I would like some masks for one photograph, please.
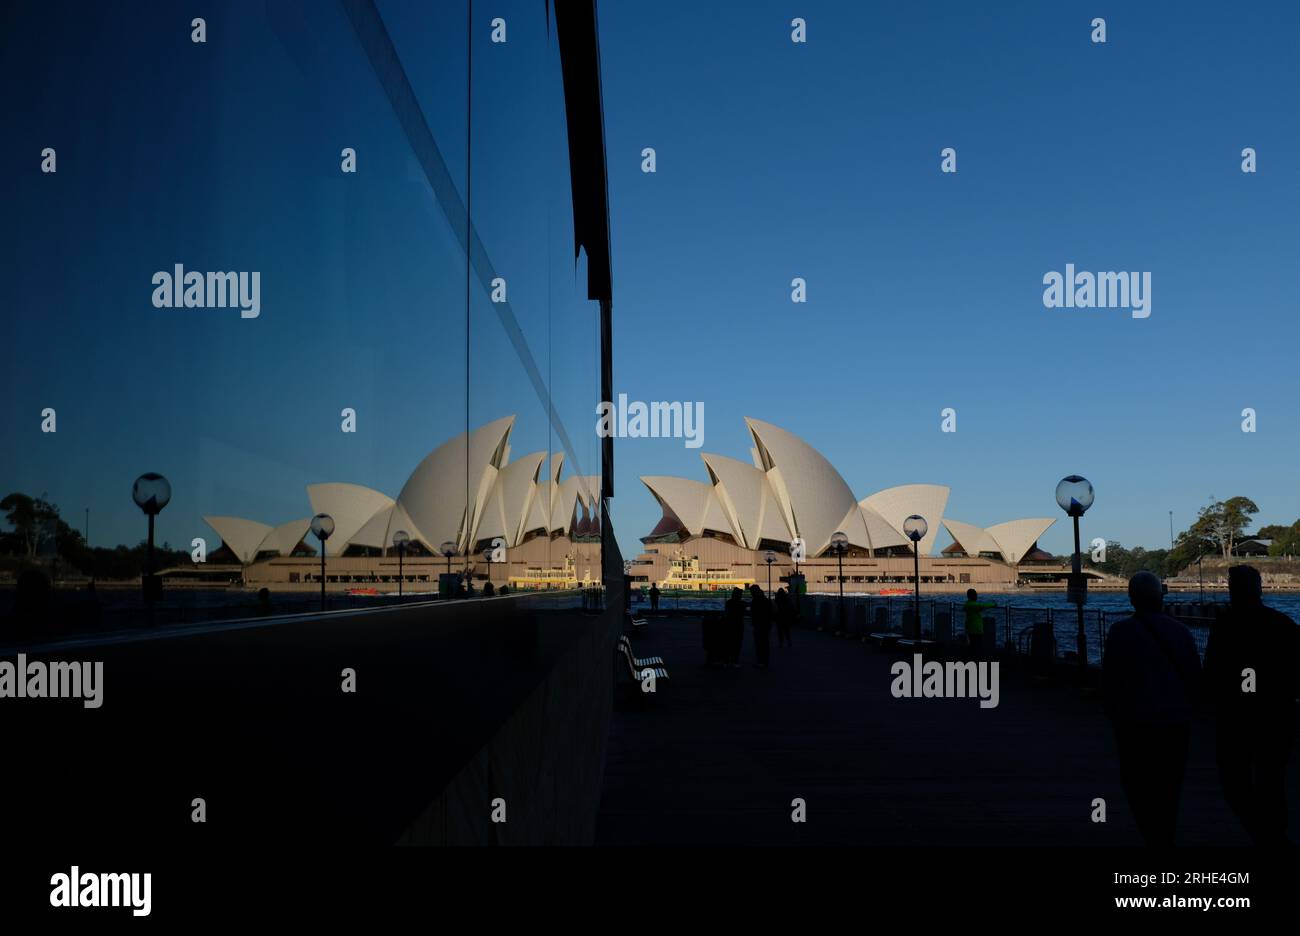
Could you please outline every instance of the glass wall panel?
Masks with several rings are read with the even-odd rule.
[[[166,575],[156,611],[183,617],[214,605],[261,610],[306,610],[316,600],[321,567],[306,523],[319,511],[334,516],[325,573],[335,607],[349,602],[348,591],[385,591],[397,581],[391,534],[408,527],[411,555],[434,554],[446,539],[466,548],[462,501],[469,484],[466,457],[436,457],[436,477],[420,478],[416,468],[442,445],[465,447],[468,379],[464,194],[468,187],[467,9],[463,4],[379,3],[332,4],[250,0],[214,6],[201,24],[172,3],[11,5],[0,38],[7,129],[0,182],[7,293],[0,496],[11,494],[0,575],[14,582],[27,570],[58,578],[54,600],[107,616],[141,612],[140,574],[148,520],[131,496],[136,476],[157,471],[170,482],[171,500],[156,518],[156,570]],[[442,563],[429,560],[410,590],[434,591]],[[99,609],[90,609],[85,585],[96,578]]]

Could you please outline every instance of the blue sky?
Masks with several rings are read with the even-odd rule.
[[[1084,533],[1155,548],[1169,543],[1169,510],[1182,530],[1210,496],[1250,495],[1261,507],[1260,522],[1292,522],[1300,513],[1294,470],[1300,425],[1294,406],[1297,295],[1292,274],[1297,243],[1300,60],[1293,53],[1300,12],[1294,4],[893,4],[747,3],[743,12],[668,2],[648,16],[631,4],[604,4],[600,15],[614,247],[617,388],[635,399],[700,400],[706,404],[705,449],[749,459],[744,415],[787,427],[826,454],[860,497],[892,484],[923,481],[950,484],[949,515],[981,525],[1022,516],[1061,516],[1051,496],[1060,476],[1083,472],[1098,490]],[[1042,276],[1068,263],[1080,270],[1152,272],[1152,315],[1136,321],[1124,309],[1044,309]],[[618,522],[625,553],[628,525],[642,535],[658,517],[655,502],[633,478],[644,473],[706,478],[698,454],[674,441],[636,439],[619,445]],[[789,21],[795,14],[808,20],[808,44],[791,43]],[[1070,548],[1064,521],[1042,539],[1055,552]],[[1259,173],[1242,174],[1240,151],[1249,145],[1258,151]],[[794,275],[808,280],[808,304],[788,300]],[[957,149],[958,173],[940,173],[940,149]],[[958,432],[940,433],[940,410],[957,409]],[[640,172],[640,151],[656,148],[657,174]],[[1107,43],[1089,41],[1095,16],[1107,19]],[[1239,429],[1245,406],[1259,413],[1256,434]]]
[[[798,3],[601,5],[600,15],[615,287],[616,390],[634,399],[704,402],[705,450],[748,458],[744,415],[783,425],[826,454],[860,497],[888,485],[927,480],[952,486],[948,514],[974,524],[1057,514],[1051,491],[1062,474],[1083,472],[1098,488],[1085,534],[1158,547],[1211,496],[1251,495],[1265,523],[1297,519],[1294,362],[1300,82],[1295,5],[900,4]],[[273,524],[309,514],[304,484],[354,480],[394,494],[423,454],[465,426],[516,413],[515,454],[558,447],[543,410],[484,295],[465,318],[463,254],[337,6],[242,1],[213,8],[206,46],[189,42],[189,12],[161,2],[108,11],[75,3],[15,4],[0,35],[7,127],[0,165],[7,327],[0,488],[49,494],[76,525],[89,505],[96,544],[136,540],[144,521],[128,499],[131,479],[149,469],[172,478],[176,498],[160,519],[159,538],[187,544],[206,512],[245,515]],[[475,4],[473,143],[475,225],[511,285],[512,306],[588,473],[595,472],[595,317],[572,259],[560,107],[542,5],[535,0]],[[464,6],[380,0],[380,8],[454,180],[466,186]],[[659,518],[639,474],[705,476],[698,452],[673,439],[618,441],[615,522],[625,556]],[[230,310],[154,310],[149,276],[179,261],[192,270],[262,270],[262,317],[246,323]],[[1044,309],[1042,276],[1073,262],[1079,270],[1151,271],[1152,316],[1137,322],[1124,310]],[[510,42],[492,47],[485,20],[507,18]],[[361,173],[338,172],[340,147],[358,148]],[[341,407],[358,409],[361,432],[338,432]],[[60,172],[40,175],[39,151],[56,146]],[[58,434],[38,433],[44,406],[58,408]],[[794,15],[808,20],[808,44],[788,41]],[[809,303],[789,302],[792,277],[808,280]],[[957,149],[958,173],[940,174],[940,149]],[[1052,551],[1069,547],[1064,522],[1042,541]],[[1107,44],[1089,42],[1092,17],[1107,18]],[[1258,150],[1259,173],[1239,171],[1244,146]],[[1258,433],[1240,432],[1241,409],[1258,410]],[[644,146],[657,149],[658,173],[639,171]],[[958,432],[939,432],[944,407],[957,409]]]

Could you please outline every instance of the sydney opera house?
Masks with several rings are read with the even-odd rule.
[[[919,542],[921,583],[937,590],[962,591],[971,586],[1011,587],[1054,565],[1051,556],[1037,548],[1037,539],[1053,524],[1054,518],[1017,519],[984,528],[944,516],[950,488],[937,484],[909,484],[887,488],[859,499],[828,460],[802,440],[782,428],[748,417],[746,421],[753,444],[750,463],[717,454],[702,453],[708,481],[658,475],[640,478],[662,508],[662,519],[642,541],[646,550],[633,562],[633,585],[712,590],[746,582],[768,583],[768,551],[776,555],[770,572],[774,588],[796,569],[791,545],[801,540],[804,558],[798,565],[809,591],[837,591],[841,559],[844,592],[874,592],[914,580],[913,544],[904,532],[904,520],[915,514],[927,520],[928,531]],[[932,555],[941,525],[954,541],[939,554]],[[843,532],[849,545],[841,558],[832,546],[832,536]]]
[[[309,484],[306,492],[312,515],[329,514],[335,529],[325,542],[327,585],[396,590],[399,572],[412,591],[435,589],[440,571],[469,572],[475,580],[520,588],[545,588],[601,581],[599,477],[572,474],[562,479],[564,453],[534,452],[511,461],[510,437],[516,418],[511,415],[449,440],[421,460],[396,497],[353,482]],[[275,526],[234,516],[205,516],[203,520],[219,534],[223,545],[208,561],[239,563],[245,584],[281,588],[320,587],[319,542],[310,533],[311,515]],[[394,535],[402,530],[409,538],[400,564],[394,544]]]

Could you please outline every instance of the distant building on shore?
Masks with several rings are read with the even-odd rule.
[[[1011,587],[1023,580],[1055,581],[1062,571],[1051,555],[1037,548],[1038,538],[1055,522],[1054,518],[1021,518],[984,528],[944,517],[950,488],[939,484],[908,484],[884,489],[859,500],[829,461],[801,439],[772,424],[748,417],[746,421],[753,444],[750,463],[717,454],[702,453],[708,482],[669,476],[646,476],[641,479],[662,508],[662,519],[642,541],[646,550],[632,563],[633,586],[685,587],[690,590],[727,590],[739,582],[752,581],[767,586],[767,551],[776,553],[770,576],[774,588],[795,570],[794,544],[801,539],[805,558],[797,564],[809,591],[838,591],[839,558],[832,547],[832,534],[843,532],[849,546],[842,558],[844,592],[871,592],[913,581],[913,546],[902,526],[913,513],[926,519],[929,530],[919,543],[921,584],[960,592],[969,587]],[[942,523],[954,540],[940,555],[931,555]]]
[[[599,477],[572,475],[561,479],[564,453],[533,452],[511,462],[509,441],[516,417],[510,415],[443,443],[418,464],[396,498],[359,484],[333,482],[308,485],[307,496],[313,514],[330,514],[336,526],[326,545],[326,585],[396,590],[399,572],[412,590],[434,590],[440,572],[469,570],[474,579],[532,589],[601,582]],[[205,516],[203,520],[221,536],[222,546],[211,558],[240,563],[245,584],[286,589],[320,587],[319,544],[309,535],[310,516],[274,526],[234,516]],[[398,530],[410,536],[401,564],[392,541]],[[450,562],[440,549],[445,542],[455,546]],[[488,563],[483,551],[494,548],[498,556]]]

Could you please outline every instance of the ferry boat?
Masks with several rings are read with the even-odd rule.
[[[879,590],[879,595],[884,596],[904,596],[911,595],[914,593],[912,589],[902,588],[883,588]]]
[[[576,589],[580,584],[585,587],[592,584],[590,570],[586,571],[581,580],[577,578],[574,557],[566,554],[563,568],[551,568],[529,567],[523,575],[510,575],[507,581],[511,589],[535,590]]]
[[[658,583],[659,589],[664,592],[678,591],[682,592],[727,591],[738,587],[744,589],[755,583],[753,578],[738,575],[729,569],[701,569],[699,558],[681,556],[670,559],[670,570],[668,576]]]

